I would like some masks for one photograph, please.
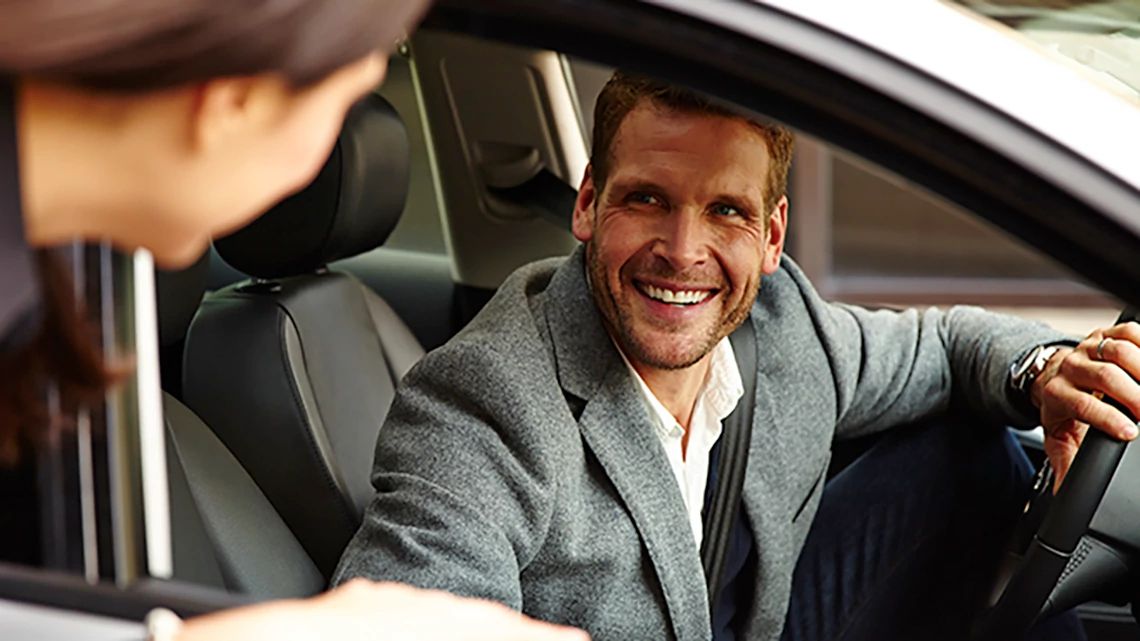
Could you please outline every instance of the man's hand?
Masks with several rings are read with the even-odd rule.
[[[1137,436],[1136,422],[1132,418],[1106,402],[1101,397],[1114,398],[1134,416],[1140,416],[1140,386],[1135,379],[1140,379],[1140,324],[1128,322],[1107,329],[1094,331],[1075,348],[1064,348],[1053,355],[1042,374],[1035,380],[1031,390],[1032,401],[1040,410],[1041,423],[1045,431],[1045,451],[1055,471],[1058,486],[1068,470],[1090,424],[1120,440],[1131,440]]]

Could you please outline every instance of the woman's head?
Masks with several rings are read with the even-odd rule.
[[[327,155],[349,105],[383,78],[387,52],[421,15],[427,0],[113,0],[54,2],[19,0],[7,3],[0,27],[0,72],[16,78],[20,88],[21,164],[29,239],[41,246],[77,237],[105,238],[125,248],[148,247],[162,265],[186,264],[204,249],[207,239],[240,226],[313,177]]]
[[[184,266],[201,253],[210,237],[238,227],[313,177],[327,156],[349,105],[383,78],[388,50],[415,24],[430,0],[5,0],[0,28],[0,81],[16,85],[20,180],[27,236],[33,246],[45,247],[75,239],[108,240],[125,249],[147,247],[164,267]],[[93,329],[77,308],[65,269],[43,250],[37,256],[39,286],[43,293],[38,325],[29,339],[14,346],[0,341],[0,464],[14,459],[23,443],[40,441],[48,417],[43,394],[49,383],[58,391],[56,413],[66,415],[80,404],[95,401],[124,368],[106,366],[95,344]]]

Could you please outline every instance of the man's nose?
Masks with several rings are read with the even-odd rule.
[[[658,241],[654,248],[655,254],[669,262],[676,270],[682,270],[704,261],[708,255],[708,244],[707,231],[701,212],[693,207],[675,210],[663,218],[660,225]]]

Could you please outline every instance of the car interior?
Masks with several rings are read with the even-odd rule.
[[[158,274],[159,331],[175,580],[262,598],[311,595],[324,589],[369,500],[373,448],[399,381],[424,353],[446,341],[476,314],[511,270],[536,259],[567,254],[574,246],[566,209],[587,162],[592,103],[611,70],[563,54],[427,29],[400,48],[384,85],[352,109],[327,163],[312,184],[216,245],[191,269]],[[1114,298],[1078,281],[1059,265],[927,190],[821,140],[803,136],[791,180],[791,252],[827,296],[868,305],[987,304],[1046,321],[1077,335],[1113,320],[1121,307]],[[1093,603],[1082,607],[1082,617],[1093,641],[1136,638],[1127,606]],[[856,442],[836,451],[833,473],[867,445]],[[1036,463],[1043,459],[1039,435],[1023,434],[1023,443]]]

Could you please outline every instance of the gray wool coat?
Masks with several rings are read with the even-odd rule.
[[[337,583],[356,576],[398,581],[499,601],[537,618],[583,627],[597,640],[664,639],[703,641],[712,636],[703,572],[680,493],[644,402],[600,320],[585,279],[581,248],[569,257],[532,263],[513,274],[474,321],[446,345],[428,354],[406,377],[379,436],[372,482],[377,492],[335,575]],[[858,436],[912,422],[962,401],[986,421],[1029,426],[1036,421],[1007,389],[1009,364],[1032,346],[1064,338],[1045,327],[973,309],[873,311],[822,301],[792,260],[784,259],[779,272],[765,279],[750,318],[757,337],[758,365],[753,431],[742,501],[758,547],[758,582],[743,638],[775,641],[781,635],[793,569],[819,502],[833,439]]]

